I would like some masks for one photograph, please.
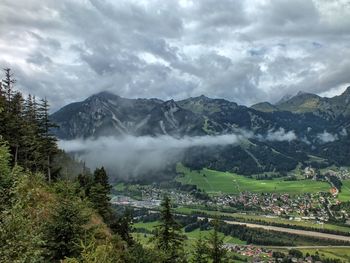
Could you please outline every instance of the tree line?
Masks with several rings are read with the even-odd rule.
[[[3,69],[4,76],[0,83],[0,135],[8,144],[10,152],[13,157],[11,161],[14,165],[19,165],[25,169],[31,171],[39,171],[44,172],[49,182],[52,180],[52,157],[59,151],[56,143],[56,139],[50,132],[53,127],[57,127],[50,121],[49,114],[50,107],[46,97],[37,101],[36,97],[30,94],[24,99],[22,93],[15,89],[16,80],[10,68]]]
[[[75,263],[84,262],[88,263],[137,262],[143,263],[208,262],[220,263],[224,261],[225,252],[222,239],[218,236],[217,229],[213,230],[212,237],[205,241],[199,240],[196,246],[190,251],[185,250],[185,238],[180,225],[175,218],[169,197],[165,197],[162,203],[160,224],[150,242],[150,246],[144,246],[132,237],[132,225],[133,217],[127,209],[122,216],[117,215],[110,202],[111,187],[107,173],[103,167],[97,169],[92,173],[83,168],[78,176],[61,176],[53,170],[53,159],[60,151],[51,130],[55,125],[49,119],[49,103],[45,98],[38,100],[31,94],[25,98],[15,87],[16,81],[11,70],[7,68],[3,70],[4,76],[0,83],[0,257],[2,262],[58,262]],[[66,155],[61,153],[60,160],[70,159]]]

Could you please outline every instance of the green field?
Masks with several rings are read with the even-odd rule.
[[[195,230],[190,232],[182,232],[187,236],[188,240],[191,244],[201,236],[203,238],[207,238],[209,235],[211,231],[207,230],[201,231],[198,229]],[[142,228],[152,231],[155,226],[159,225],[159,221],[156,221],[152,222],[145,222],[147,223],[139,222],[134,224],[133,226],[136,230]],[[239,244],[243,245],[247,243],[246,242],[234,237],[228,236],[224,236],[224,234],[220,233],[219,234],[220,236],[224,238],[224,243]]]
[[[350,201],[350,180],[345,180],[341,183],[343,183],[341,190],[341,192],[338,196],[338,198],[339,200],[344,202],[345,201]]]
[[[350,262],[350,249],[348,248],[343,248],[331,247],[329,248],[298,248],[302,253],[303,251],[304,256],[308,253],[311,255],[315,255],[317,252],[321,258],[327,258],[338,259],[342,261],[340,262]],[[288,253],[288,249],[272,249],[283,252],[287,254]]]
[[[268,217],[261,215],[248,214],[236,213],[230,213],[217,211],[213,211],[202,209],[196,209],[184,207],[179,207],[175,209],[175,211],[182,214],[191,214],[196,212],[199,213],[206,213],[206,214],[214,217],[217,216],[228,216],[240,219],[245,219],[247,223],[250,220],[260,220],[268,223],[272,223],[285,224],[286,226],[291,225],[307,227],[318,229],[324,229],[340,231],[346,233],[350,233],[350,227],[344,226],[340,226],[327,223],[323,224],[318,224],[313,221],[300,221],[290,220],[278,217]]]
[[[152,231],[154,227],[156,227],[161,222],[155,221],[151,222],[138,222],[134,224],[133,225],[134,228],[137,229],[143,228],[147,230]]]
[[[176,179],[183,184],[190,184],[194,185],[210,194],[224,193],[229,194],[237,194],[244,191],[253,192],[287,193],[294,194],[322,192],[321,191],[325,192],[329,191],[330,187],[328,183],[309,180],[287,181],[283,181],[282,179],[266,180],[257,180],[232,173],[226,172],[221,172],[208,169],[205,168],[201,170],[191,170],[180,164],[177,167],[177,172],[184,174],[179,176]]]
[[[194,240],[199,239],[200,236],[205,239],[208,238],[211,232],[212,231],[208,230],[201,231],[198,229],[195,230],[191,232],[184,233],[188,238],[190,240]],[[246,242],[234,237],[228,236],[224,236],[224,234],[220,233],[219,232],[219,236],[222,238],[224,238],[224,243],[237,244],[241,245],[245,245],[246,243]]]

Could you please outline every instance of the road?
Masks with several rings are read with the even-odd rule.
[[[274,231],[300,235],[305,236],[315,237],[327,239],[346,241],[350,242],[350,236],[335,235],[333,234],[324,233],[312,231],[294,229],[281,227],[272,226],[255,224],[250,223],[246,223],[228,220],[224,220],[222,221],[228,224],[239,225],[244,225],[251,228],[260,228],[262,229]],[[204,219],[204,217],[197,217],[200,219]],[[213,220],[212,218],[208,218],[208,220]]]

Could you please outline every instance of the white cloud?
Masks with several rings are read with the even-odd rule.
[[[294,131],[290,131],[286,132],[284,128],[280,128],[277,130],[269,130],[267,134],[265,136],[259,135],[256,137],[261,140],[274,141],[287,141],[289,142],[298,139]]]
[[[84,160],[93,168],[100,166],[104,166],[115,173],[127,176],[136,176],[140,174],[145,174],[165,168],[170,163],[178,162],[185,150],[190,147],[203,146],[213,146],[237,144],[242,140],[246,139],[245,135],[241,134],[229,134],[227,135],[176,138],[169,136],[163,136],[155,137],[147,136],[137,137],[131,136],[117,137],[101,137],[97,139],[76,140],[64,141],[59,141],[59,147],[68,152],[75,153]]]
[[[329,133],[326,131],[322,132],[324,133],[319,133],[317,136],[318,139],[323,143],[334,142],[332,141],[338,140],[338,136],[337,134],[333,134]]]

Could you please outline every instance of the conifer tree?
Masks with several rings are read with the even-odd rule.
[[[111,224],[110,225],[111,230],[115,233],[117,234],[130,246],[134,245],[135,243],[133,239],[131,234],[133,230],[132,225],[132,214],[130,210],[126,209],[121,217],[117,218],[117,216],[113,219]]]
[[[194,251],[192,261],[194,263],[208,263],[207,255],[208,249],[207,245],[205,241],[202,237],[201,234],[198,239],[197,239],[194,247]]]
[[[184,258],[183,246],[183,242],[185,237],[181,232],[181,226],[175,219],[172,210],[170,198],[167,196],[165,196],[161,204],[161,216],[160,218],[161,224],[156,227],[155,234],[153,239],[157,248],[164,252],[165,256],[165,262],[182,262]]]
[[[34,97],[30,93],[25,101],[24,108],[24,119],[26,130],[24,137],[24,151],[23,164],[25,168],[34,171],[39,171],[39,160],[40,156],[39,151],[39,131],[37,113],[37,105]]]
[[[92,202],[94,206],[94,207],[105,220],[109,220],[111,216],[111,208],[110,199],[111,187],[108,181],[108,176],[104,168],[103,167],[99,169],[97,168],[94,172],[94,176],[93,183],[89,190],[89,197]]]
[[[51,128],[57,127],[49,118],[49,105],[46,98],[41,100],[41,104],[39,104],[38,111],[38,117],[39,130],[41,138],[40,144],[42,153],[43,153],[44,157],[43,167],[47,172],[47,177],[50,184],[51,181],[51,163],[52,155],[56,153],[57,151],[56,143],[57,139],[50,133]]]
[[[16,82],[16,81],[13,77],[13,73],[12,73],[10,68],[4,68],[3,70],[5,74],[5,76],[3,80],[2,81],[2,87],[4,90],[5,97],[8,103],[7,108],[8,112],[10,109],[10,103],[12,99],[13,95],[13,86]]]
[[[14,155],[14,164],[16,165],[18,161],[19,157],[19,153],[21,149],[21,146],[23,143],[25,127],[24,123],[23,114],[24,100],[21,93],[17,92],[14,95],[10,104],[11,108],[10,109],[8,121],[7,125],[11,134],[9,139],[12,149],[12,151]]]
[[[208,251],[209,257],[211,258],[213,263],[220,263],[224,262],[226,253],[226,249],[224,247],[223,238],[220,238],[218,231],[219,226],[219,222],[216,218],[212,223],[214,228],[208,239],[208,246],[209,244]]]

